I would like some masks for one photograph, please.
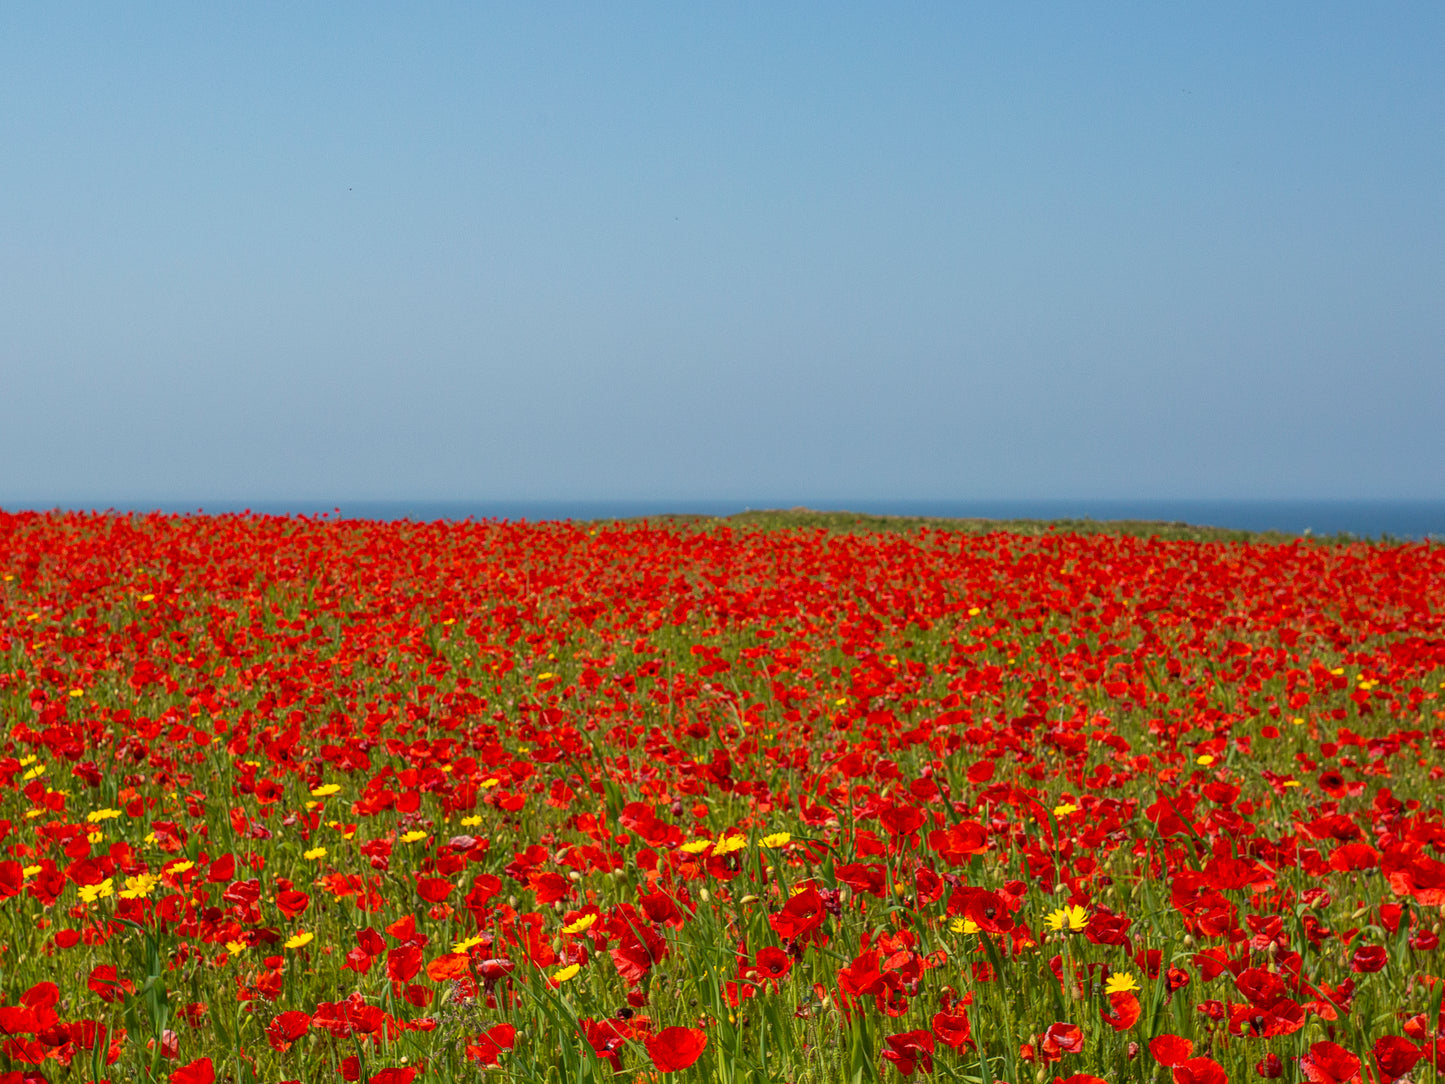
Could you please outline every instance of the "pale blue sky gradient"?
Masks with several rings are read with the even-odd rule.
[[[177,500],[696,498],[825,503],[867,497],[1445,497],[1445,4],[349,4],[345,16],[299,4],[11,4],[0,9],[0,505]]]

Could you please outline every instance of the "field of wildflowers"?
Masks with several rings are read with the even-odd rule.
[[[39,1081],[558,1081],[863,1082],[921,1075],[966,1082],[1435,1081],[1444,1064],[1440,930],[1445,901],[1445,549],[1438,546],[1205,543],[1090,534],[843,533],[646,524],[373,523],[330,519],[0,514],[0,1084]]]

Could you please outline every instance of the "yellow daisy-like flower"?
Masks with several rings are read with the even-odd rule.
[[[160,879],[157,875],[143,873],[135,876],[130,876],[125,879],[125,887],[118,895],[123,899],[133,899],[142,898],[149,895]]]
[[[1196,759],[1196,764],[1206,767],[1210,766],[1214,763],[1216,758],[1210,754],[1200,754]]]
[[[314,938],[314,934],[307,931],[300,931],[284,943],[284,947],[288,949],[295,949],[300,948],[310,943]]]
[[[1134,991],[1141,989],[1131,973],[1121,973],[1113,973],[1106,982],[1104,990],[1105,994],[1110,994]]]
[[[111,896],[113,892],[113,878],[107,878],[97,884],[80,886],[78,892],[81,900],[88,903]]]
[[[43,764],[37,764],[36,766],[27,771],[23,777],[24,782],[40,777],[46,773],[46,766]]]
[[[42,868],[40,865],[31,865],[23,867],[22,872],[22,877],[27,879],[41,872]]]
[[[401,843],[413,843],[427,838],[427,833],[419,830],[414,830],[406,833],[399,837]]]
[[[584,932],[594,925],[598,917],[596,913],[592,913],[581,916],[573,922],[563,927],[562,930],[563,934],[574,935]]]
[[[475,936],[456,942],[453,946],[454,953],[467,953],[473,948],[482,944],[484,939],[480,936]]]
[[[551,975],[551,980],[555,983],[559,984],[567,981],[575,977],[580,971],[580,965],[573,964],[562,968]]]
[[[696,839],[680,845],[680,850],[688,854],[698,854],[708,849],[712,842],[705,839]]]
[[[478,814],[461,819],[460,824],[465,827],[471,827],[479,825],[482,823],[482,819]]]
[[[122,814],[120,810],[111,808],[106,808],[93,811],[87,814],[87,821],[91,823],[99,823],[108,820],[120,817]]]
[[[73,698],[78,698],[84,696],[84,691],[79,688],[72,688],[69,692],[69,696]]]
[[[341,789],[340,785],[332,783],[313,788],[310,792],[313,797],[320,798],[329,796],[338,793]]]
[[[1065,817],[1078,811],[1079,807],[1075,804],[1071,802],[1065,802],[1053,808],[1052,811],[1055,817]]]
[[[244,941],[235,940],[225,942],[225,947],[231,956],[235,956],[246,950],[248,946]]]
[[[747,845],[747,840],[745,836],[735,835],[718,840],[713,846],[713,856],[723,856],[744,849]]]
[[[186,872],[193,868],[195,864],[192,860],[182,860],[167,866],[164,871],[169,874],[176,875]]]
[[[537,675],[536,680],[540,682],[553,679],[557,676],[555,673],[548,671],[543,671]]]
[[[979,933],[980,927],[971,919],[960,916],[951,920],[950,925],[951,932],[969,935]]]
[[[791,841],[791,835],[787,832],[779,832],[765,836],[761,841],[762,846],[768,848],[779,848],[784,846]]]
[[[327,847],[320,846],[306,851],[303,856],[305,860],[318,860],[327,856]]]
[[[1088,925],[1088,913],[1081,905],[1070,905],[1049,913],[1044,920],[1048,929],[1056,931],[1066,928],[1073,932],[1081,931]]]
[[[490,778],[482,782],[482,789],[489,789],[494,788],[500,785],[500,781],[495,778]]]

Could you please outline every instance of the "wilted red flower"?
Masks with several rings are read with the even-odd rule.
[[[664,1029],[645,1041],[646,1048],[655,1068],[664,1073],[674,1072],[687,1068],[696,1062],[707,1045],[707,1036],[701,1029],[673,1026]]]

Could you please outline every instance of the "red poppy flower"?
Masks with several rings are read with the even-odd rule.
[[[1353,952],[1350,964],[1350,970],[1357,973],[1374,973],[1382,970],[1388,965],[1388,957],[1385,947],[1377,945],[1362,945]]]
[[[1172,1077],[1174,1084],[1229,1084],[1227,1073],[1219,1063],[1208,1057],[1194,1057],[1177,1064],[1172,1068]]]
[[[172,1071],[169,1075],[170,1084],[213,1084],[216,1077],[211,1057],[202,1057]]]
[[[283,1053],[288,1050],[295,1041],[303,1036],[309,1031],[311,1023],[311,1015],[305,1012],[292,1010],[283,1012],[277,1015],[266,1028],[267,1039],[272,1048]]]
[[[1300,1066],[1311,1084],[1344,1084],[1359,1077],[1361,1060],[1342,1046],[1328,1041],[1312,1043],[1307,1054],[1300,1058]]]
[[[933,1034],[949,1048],[956,1050],[966,1045],[972,1047],[970,1019],[966,1011],[960,1010],[956,1012],[941,1012],[934,1015],[931,1022]]]
[[[1166,1033],[1158,1036],[1149,1042],[1150,1052],[1157,1062],[1167,1067],[1177,1066],[1189,1058],[1193,1050],[1193,1041],[1171,1033]]]
[[[933,1071],[933,1054],[935,1047],[934,1035],[930,1031],[916,1030],[884,1037],[889,1049],[882,1051],[882,1057],[894,1063],[903,1075],[908,1076],[913,1074],[920,1066],[926,1074]]]
[[[1376,1041],[1372,1049],[1372,1055],[1381,1073],[1385,1078],[1393,1080],[1408,1073],[1423,1056],[1419,1047],[1402,1036],[1391,1035],[1382,1037]]]
[[[661,1072],[667,1073],[679,1071],[693,1065],[707,1046],[707,1036],[701,1029],[673,1026],[666,1028],[646,1040],[645,1046],[655,1068]]]
[[[1140,1018],[1142,1007],[1136,995],[1130,991],[1121,991],[1106,995],[1110,1008],[1101,1008],[1101,1018],[1116,1032],[1126,1031],[1133,1027]]]

